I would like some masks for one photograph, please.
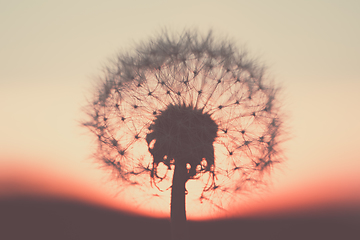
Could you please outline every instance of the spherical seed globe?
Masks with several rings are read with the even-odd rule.
[[[97,143],[96,159],[110,168],[119,180],[125,183],[147,188],[151,186],[163,191],[172,185],[172,174],[177,163],[186,166],[186,180],[196,179],[204,183],[202,189],[198,194],[200,201],[209,200],[216,204],[214,192],[219,192],[233,196],[237,192],[255,186],[262,181],[262,176],[276,164],[282,161],[280,145],[283,134],[283,122],[278,99],[278,89],[265,76],[265,69],[247,57],[246,53],[240,52],[232,42],[215,38],[211,31],[206,36],[192,30],[186,30],[178,35],[165,32],[136,46],[134,50],[127,53],[120,53],[117,57],[105,70],[93,99],[86,108],[87,118],[83,123],[96,137]]]

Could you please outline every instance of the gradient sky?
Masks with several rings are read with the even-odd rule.
[[[114,197],[120,187],[107,180],[107,173],[99,169],[89,158],[92,152],[92,140],[85,129],[80,128],[78,122],[82,116],[80,108],[86,104],[92,84],[106,62],[118,52],[126,49],[167,27],[174,31],[180,31],[185,27],[195,27],[204,32],[212,27],[219,36],[227,36],[241,46],[245,46],[254,57],[258,57],[269,66],[269,74],[284,87],[284,109],[289,116],[288,124],[291,140],[283,144],[288,161],[272,174],[272,184],[265,192],[247,195],[240,201],[226,211],[223,215],[251,214],[262,209],[278,209],[282,206],[294,207],[314,203],[334,202],[347,203],[360,203],[360,44],[360,1],[314,0],[291,1],[279,0],[269,1],[261,0],[245,1],[223,0],[144,1],[82,1],[78,0],[48,1],[8,1],[0,0],[0,193],[11,192],[22,184],[34,186],[27,191],[36,191],[41,189],[62,195],[73,194],[136,210],[159,216],[169,216],[168,201],[140,198],[136,201],[123,197],[123,192]],[[194,211],[195,207],[188,203],[188,216],[197,217],[207,215],[218,216],[217,211]]]

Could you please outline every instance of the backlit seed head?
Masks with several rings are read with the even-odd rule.
[[[204,182],[203,192],[199,194],[202,200],[212,196],[214,191],[227,192],[235,192],[246,189],[250,186],[257,186],[261,180],[264,172],[268,172],[275,164],[282,161],[280,145],[283,134],[283,119],[279,109],[278,89],[266,80],[264,67],[247,58],[247,54],[239,51],[231,42],[215,39],[211,31],[206,35],[199,34],[195,31],[188,30],[178,35],[171,35],[166,32],[136,47],[135,51],[119,55],[106,69],[93,100],[86,109],[88,119],[82,123],[96,136],[97,144],[96,158],[112,169],[116,177],[135,186],[148,187],[147,183],[157,186],[161,182],[168,182],[167,186],[171,186],[171,180],[166,173],[173,171],[173,164],[186,164],[188,171],[188,179],[198,179]],[[146,183],[144,175],[151,180]]]

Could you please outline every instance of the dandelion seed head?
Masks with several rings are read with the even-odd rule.
[[[188,165],[188,178],[203,181],[204,185],[203,190],[199,194],[201,201],[211,198],[214,191],[227,192],[243,191],[248,186],[254,186],[261,182],[263,173],[269,171],[276,164],[282,161],[279,145],[282,139],[282,119],[277,98],[279,90],[266,81],[265,68],[246,58],[246,53],[242,53],[230,42],[217,40],[210,31],[207,35],[200,35],[195,31],[188,30],[178,35],[161,34],[138,46],[132,54],[119,54],[113,63],[107,67],[100,86],[94,99],[86,110],[88,119],[82,124],[97,136],[97,147],[96,158],[104,164],[114,170],[119,178],[134,185],[147,187],[149,183],[153,186],[166,181],[171,187],[171,180],[166,172],[171,172],[177,160]]]

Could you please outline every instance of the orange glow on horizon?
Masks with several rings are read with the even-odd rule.
[[[132,214],[137,214],[141,215],[142,214],[133,210],[116,199],[109,196],[105,192],[90,186],[84,183],[79,182],[75,179],[68,179],[64,176],[60,176],[59,174],[50,173],[33,169],[12,169],[9,171],[0,174],[0,198],[9,197],[24,197],[28,196],[32,197],[51,197],[82,201],[87,203],[100,205],[120,210]]]
[[[242,204],[237,206],[233,206],[227,212],[213,211],[207,209],[200,209],[208,215],[191,215],[187,218],[190,220],[206,220],[216,218],[249,217],[264,216],[272,216],[313,211],[322,207],[327,207],[336,206],[346,208],[346,204],[349,207],[359,207],[360,203],[360,186],[354,180],[352,185],[344,181],[329,180],[318,183],[303,185],[290,191],[286,191],[276,195],[268,196],[264,195],[261,199],[246,201]],[[128,203],[124,203],[119,199],[105,192],[72,179],[67,179],[63,176],[34,170],[25,169],[13,169],[6,173],[2,173],[0,179],[0,198],[8,196],[44,196],[57,197],[67,199],[73,199],[104,206],[123,211],[132,214],[141,215],[158,218],[169,218],[170,212],[164,211],[164,213],[153,211],[146,211],[146,205],[138,209]],[[196,211],[192,208],[199,206],[192,206],[191,202],[194,197],[189,191],[187,198],[187,212]],[[157,206],[163,208],[169,208],[169,205]],[[195,190],[198,186],[194,185],[190,188]],[[204,208],[208,208],[209,206],[203,205]]]
[[[360,183],[351,177],[345,178],[341,178],[341,180],[332,178],[316,182],[310,182],[297,186],[290,190],[286,191],[286,190],[269,197],[261,197],[261,200],[256,200],[252,203],[246,203],[246,208],[237,207],[234,216],[254,217],[279,216],[295,214],[307,214],[318,213],[322,211],[337,210],[348,210],[353,208],[360,209]]]

